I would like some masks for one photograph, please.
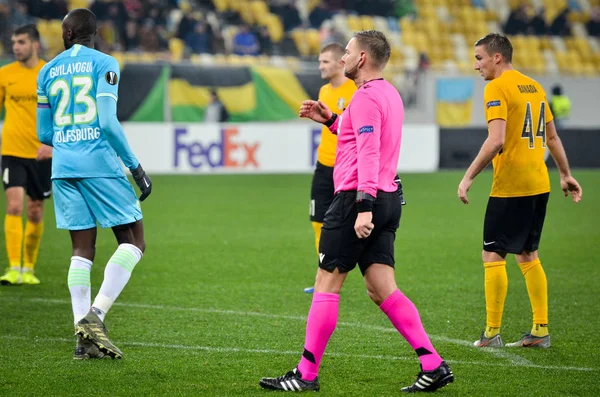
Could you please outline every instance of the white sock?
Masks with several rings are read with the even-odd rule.
[[[92,261],[82,257],[76,256],[72,256],[68,276],[68,285],[71,296],[74,319],[75,324],[80,320],[86,316],[90,309],[91,299],[91,287],[90,274],[92,265]]]
[[[136,265],[142,259],[142,252],[135,246],[131,244],[120,244],[105,268],[104,279],[98,294],[96,297],[92,306],[95,310],[95,312],[103,322],[104,317],[120,294],[129,280],[132,272]]]

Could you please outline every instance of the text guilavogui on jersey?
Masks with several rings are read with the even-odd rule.
[[[90,61],[86,62],[75,62],[67,64],[61,64],[51,68],[49,71],[49,77],[52,78],[59,76],[76,73],[93,73],[93,63]]]

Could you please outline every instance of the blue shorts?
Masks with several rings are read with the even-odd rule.
[[[81,178],[53,179],[53,191],[57,228],[71,230],[81,230],[95,228],[97,223],[103,228],[107,228],[135,222],[142,219],[141,207],[137,197],[131,185],[126,177],[119,177],[115,178]]]

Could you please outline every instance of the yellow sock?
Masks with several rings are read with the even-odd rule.
[[[22,249],[23,241],[23,221],[21,216],[11,215],[5,215],[5,234],[6,246],[9,263],[11,268],[21,268]]]
[[[548,335],[549,335],[548,329],[548,325],[546,324],[533,324],[531,334],[538,337],[544,337]]]
[[[23,271],[33,271],[35,267],[36,262],[39,250],[40,244],[44,229],[44,225],[43,221],[38,223],[27,221],[25,229],[24,250],[24,260]]]
[[[317,255],[319,254],[319,245],[321,233],[321,229],[323,225],[323,223],[317,222],[312,222],[313,230],[314,228],[315,238],[315,243],[316,247]]]
[[[487,338],[491,338],[500,333],[500,327],[486,327],[485,334],[484,336]]]
[[[499,261],[497,262],[488,262],[484,263],[485,279],[486,313],[486,329],[485,336],[488,338],[492,337],[500,332],[503,310],[508,287],[508,280],[506,270],[506,261]]]
[[[539,258],[530,262],[520,263],[519,266],[525,278],[527,289],[531,304],[533,315],[533,325],[531,333],[535,336],[544,336],[548,334],[548,302],[547,279]]]

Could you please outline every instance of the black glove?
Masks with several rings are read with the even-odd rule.
[[[143,201],[150,195],[152,188],[152,182],[145,172],[140,163],[137,168],[130,170],[134,180],[142,193],[138,200]]]

